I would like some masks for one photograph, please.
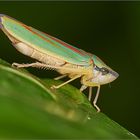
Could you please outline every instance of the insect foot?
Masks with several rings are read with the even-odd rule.
[[[12,66],[13,67],[20,68],[24,67],[24,64],[13,63]]]
[[[52,84],[51,89],[57,89],[57,86],[53,85]]]
[[[96,108],[98,113],[101,111],[99,107],[94,103],[93,104],[95,108]]]

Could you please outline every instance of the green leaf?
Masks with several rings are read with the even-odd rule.
[[[113,138],[121,139],[125,138],[130,139],[138,139],[136,136],[112,120],[102,113],[97,113],[96,111],[87,99],[87,97],[74,87],[70,85],[68,85],[56,90],[49,88],[53,85],[57,85],[61,83],[61,81],[57,81],[50,79],[40,79],[34,76],[25,70],[21,69],[12,68],[6,61],[0,60],[0,112],[0,138],[37,138],[35,139],[44,138],[64,138],[71,139],[69,138],[90,139],[97,139],[104,138],[109,139]]]

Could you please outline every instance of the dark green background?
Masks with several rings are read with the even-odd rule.
[[[111,83],[111,89],[109,85],[106,85],[101,88],[101,92],[98,104],[103,112],[111,118],[135,134],[140,137],[140,113],[139,109],[140,103],[140,82],[139,84],[140,74],[140,2],[0,2],[0,13],[6,14],[15,18],[27,24],[47,33],[87,51],[96,54],[112,68],[118,72],[120,76],[117,80]],[[20,62],[29,63],[31,60],[19,53],[14,49],[5,35],[0,31],[0,57],[5,60],[11,63],[14,62]],[[45,78],[49,73],[51,78],[52,76],[57,74],[53,72],[45,72],[31,68],[30,71],[39,76]],[[75,83],[79,83],[78,79]],[[79,84],[76,86],[79,87]]]

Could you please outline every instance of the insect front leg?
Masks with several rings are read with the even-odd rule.
[[[100,85],[95,84],[90,80],[94,77],[90,78],[86,76],[83,76],[81,80],[81,82],[83,85],[80,90],[81,91],[82,90],[83,91],[85,89],[87,88],[85,87],[89,87],[89,98],[88,96],[89,101],[91,101],[92,93],[92,88],[94,87],[98,87],[96,95],[93,101],[93,104],[94,106],[97,110],[97,112],[100,112],[100,108],[97,106],[97,102],[99,95],[100,89]]]
[[[91,101],[92,93],[92,87],[89,87],[89,93],[88,97],[89,101]],[[82,85],[80,89],[81,92],[85,90],[88,86]]]
[[[89,91],[88,100],[91,101],[92,93],[92,87],[89,87]],[[82,85],[80,89],[81,92],[85,90],[88,86]]]
[[[97,101],[99,96],[100,90],[100,85],[96,86],[98,87],[97,90],[95,97],[93,101],[93,104],[94,106],[97,110],[97,112],[100,112],[100,109],[97,105]],[[89,101],[91,101],[92,95],[92,88],[94,87],[90,86],[89,89],[89,96],[88,97]]]
[[[93,101],[93,104],[94,106],[97,110],[97,112],[100,112],[100,108],[96,105],[98,104],[96,104],[99,96],[100,90],[100,86],[99,84],[96,95]]]

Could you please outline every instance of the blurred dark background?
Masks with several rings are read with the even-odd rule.
[[[36,28],[60,39],[79,48],[84,49],[85,51],[93,53],[97,55],[113,69],[117,71],[121,75],[118,79],[109,85],[102,86],[101,91],[100,97],[98,103],[102,111],[112,119],[120,124],[126,128],[133,133],[140,137],[140,113],[139,109],[140,105],[140,38],[140,2],[73,2],[75,1],[67,2],[49,2],[0,2],[0,13],[6,14],[19,20],[26,24]],[[17,52],[5,35],[0,31],[0,58],[4,59],[10,63],[15,62],[24,63],[28,63],[32,60],[18,52]],[[38,70],[34,68],[29,68],[29,71],[38,76],[44,78],[57,76],[57,73],[54,72]],[[77,85],[79,88],[79,80],[74,83],[78,83]]]

